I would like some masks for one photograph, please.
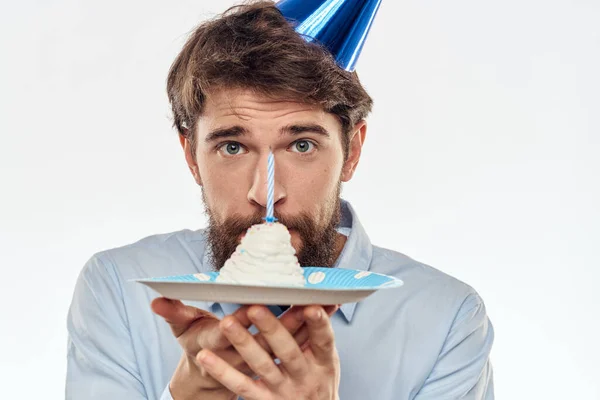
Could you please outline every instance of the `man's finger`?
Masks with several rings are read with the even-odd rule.
[[[297,379],[303,378],[308,372],[308,365],[298,345],[290,333],[285,329],[281,323],[266,307],[258,306],[251,306],[248,312],[248,316],[254,323],[256,327],[260,330],[276,356],[280,359],[283,366],[288,372],[292,376]],[[243,357],[244,355],[239,347],[235,346]],[[249,364],[251,362],[246,358]]]
[[[279,318],[282,324],[292,335],[299,331],[299,327],[303,332],[301,342],[297,340],[298,345],[305,343],[308,339],[308,332],[304,324],[303,311],[304,307],[299,306],[291,308]],[[249,376],[254,376],[255,374],[242,357],[232,346],[226,350],[215,352],[218,356],[238,370]],[[237,311],[232,315],[236,317],[241,325],[247,329],[253,324],[247,316],[248,306],[245,306]],[[256,341],[272,358],[277,358],[273,354],[273,352],[263,335],[259,332],[253,336]]]
[[[291,307],[287,312],[282,315],[279,319],[281,323],[290,334],[293,335],[304,325],[304,321],[303,312],[304,307]],[[272,354],[273,352],[264,335],[260,332],[253,336],[262,348],[263,347],[268,353]]]
[[[291,308],[279,318],[283,326],[291,333],[299,346],[304,350],[308,345],[308,340],[309,336],[307,328],[305,324],[303,312],[304,306],[296,306]],[[215,353],[229,364],[246,375],[254,377],[255,373],[233,347],[229,349],[217,352]],[[270,354],[272,358],[277,358],[263,336],[260,332],[254,335],[255,340]],[[339,308],[339,306],[326,306],[325,310],[331,317]],[[247,328],[253,323],[247,318],[247,314],[244,313],[244,319],[240,320],[245,322],[244,326]],[[248,307],[247,305],[244,310],[247,311]],[[237,316],[237,312],[231,315]]]
[[[233,346],[224,350],[218,350],[214,352],[214,353],[230,365],[241,372],[251,377],[255,376],[256,374],[248,365],[238,352]]]
[[[231,391],[241,397],[247,400],[255,400],[267,398],[264,387],[261,387],[249,377],[238,371],[215,354],[208,350],[202,350],[196,358],[197,362],[208,372],[211,377],[219,382]]]
[[[308,341],[308,330],[306,329],[304,315],[304,306],[294,306],[281,316],[280,320],[282,324],[294,337],[298,345],[302,346]],[[254,336],[256,341],[268,352],[272,354],[273,352],[262,333],[259,332]],[[339,305],[333,305],[329,306],[323,306],[328,315],[331,316],[339,309]]]
[[[310,347],[317,362],[322,365],[326,365],[333,362],[336,354],[334,332],[329,318],[321,306],[311,306],[306,308],[304,314],[309,335]]]
[[[212,318],[217,319],[214,315],[206,311],[190,306],[185,305],[181,301],[160,297],[152,300],[151,307],[153,312],[162,317],[170,325],[174,335],[178,338],[182,334],[196,321],[203,318]]]
[[[248,319],[247,314],[247,313],[249,306],[246,305],[241,307],[232,314],[230,314],[238,319],[239,323],[247,329],[252,325],[252,322]]]
[[[212,313],[190,306],[183,304],[181,301],[164,298],[157,298],[152,302],[151,306],[154,312],[165,319],[169,324],[174,335],[188,354],[195,354],[203,348],[207,348],[215,350],[228,348],[230,344],[226,338],[221,332],[218,327],[220,320]]]
[[[281,316],[280,321],[292,335],[304,324],[303,313],[303,307],[293,307]],[[243,327],[247,329],[254,323],[248,318],[247,313],[249,306],[243,306],[231,315],[235,317]],[[271,355],[272,351],[269,345],[260,332],[254,335],[254,338],[261,347]]]
[[[283,374],[272,358],[256,341],[248,331],[241,326],[235,318],[229,317],[225,317],[220,326],[221,329],[238,352],[252,370],[265,382],[271,386],[278,386],[284,379]],[[271,314],[272,318],[278,320]]]
[[[294,335],[295,340],[303,351],[307,346],[309,338],[309,332],[307,326],[304,324],[298,329]],[[339,304],[334,306],[324,306],[324,309],[328,316],[330,317],[336,313],[339,308]],[[304,315],[302,312],[302,318],[304,322]]]

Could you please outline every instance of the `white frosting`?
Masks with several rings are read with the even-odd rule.
[[[305,286],[304,274],[295,254],[295,250],[291,244],[291,237],[288,230],[283,224],[277,223],[256,224],[250,227],[232,256],[226,261],[217,278],[216,282],[255,285],[280,285]]]

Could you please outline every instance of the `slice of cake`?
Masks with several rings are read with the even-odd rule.
[[[291,243],[291,236],[286,226],[277,222],[253,225],[248,230],[233,254],[225,263],[218,276],[216,281],[222,283],[258,285],[305,286],[305,280],[303,270],[299,264],[293,247]]]

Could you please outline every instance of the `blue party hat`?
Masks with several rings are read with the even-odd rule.
[[[350,72],[354,71],[355,66],[370,28],[382,0],[281,0],[276,5],[285,17],[294,23],[296,31],[308,41],[317,41],[327,47],[341,67]]]

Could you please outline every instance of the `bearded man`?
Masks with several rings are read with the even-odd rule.
[[[97,253],[86,264],[78,280],[68,318],[69,343],[66,394],[67,399],[247,399],[327,399],[360,400],[493,399],[492,372],[489,357],[494,335],[481,298],[470,286],[399,253],[372,245],[350,204],[340,199],[340,186],[351,179],[359,163],[372,101],[355,74],[343,66],[333,49],[301,36],[284,14],[286,7],[268,2],[255,2],[232,8],[214,20],[203,23],[194,31],[170,68],[167,90],[180,143],[192,176],[201,189],[209,224],[208,228],[150,236],[134,244]],[[184,302],[159,297],[147,287],[129,281],[138,278],[219,271],[251,225],[261,223],[267,204],[267,156],[272,152],[277,164],[274,186],[275,217],[288,228],[301,265],[356,269],[395,276],[405,282],[403,289],[382,291],[360,302],[334,306],[242,306],[228,303]]]

